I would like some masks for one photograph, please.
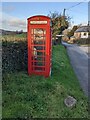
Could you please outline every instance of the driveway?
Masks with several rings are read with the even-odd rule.
[[[88,95],[88,60],[89,58],[86,52],[81,49],[78,45],[74,44],[69,44],[62,42],[62,46],[63,45],[67,48],[67,52],[69,56],[70,60],[71,63],[77,77],[80,83],[81,87],[86,95],[87,97]]]

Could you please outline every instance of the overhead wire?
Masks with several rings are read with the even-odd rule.
[[[83,2],[88,0],[84,0],[84,1],[78,3],[68,8],[65,8],[65,10],[70,10],[70,9],[79,5],[83,3],[85,3]]]
[[[87,0],[83,0],[83,1],[76,4],[68,8],[64,8],[64,12],[63,12],[65,16],[65,11],[68,10],[72,11],[71,10],[71,9],[85,2],[89,2]]]

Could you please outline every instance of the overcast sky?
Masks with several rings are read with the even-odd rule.
[[[8,30],[21,30],[21,29],[25,31],[27,31],[27,18],[34,15],[48,15],[50,11],[52,12],[57,11],[57,12],[62,14],[64,8],[68,10],[66,10],[66,15],[69,15],[72,19],[71,18],[71,23],[75,24],[86,23],[87,23],[88,19],[88,2],[84,2],[78,5],[77,4],[79,3],[75,2],[3,2],[2,5],[2,11],[0,13],[0,18],[2,15],[2,28]],[[76,7],[73,7],[74,6]]]

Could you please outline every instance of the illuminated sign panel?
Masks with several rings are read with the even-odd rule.
[[[47,21],[30,21],[30,24],[47,24]]]

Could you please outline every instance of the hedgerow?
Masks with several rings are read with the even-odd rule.
[[[27,41],[17,41],[19,42],[15,41],[2,41],[2,71],[5,72],[12,72],[16,71],[27,70]]]

